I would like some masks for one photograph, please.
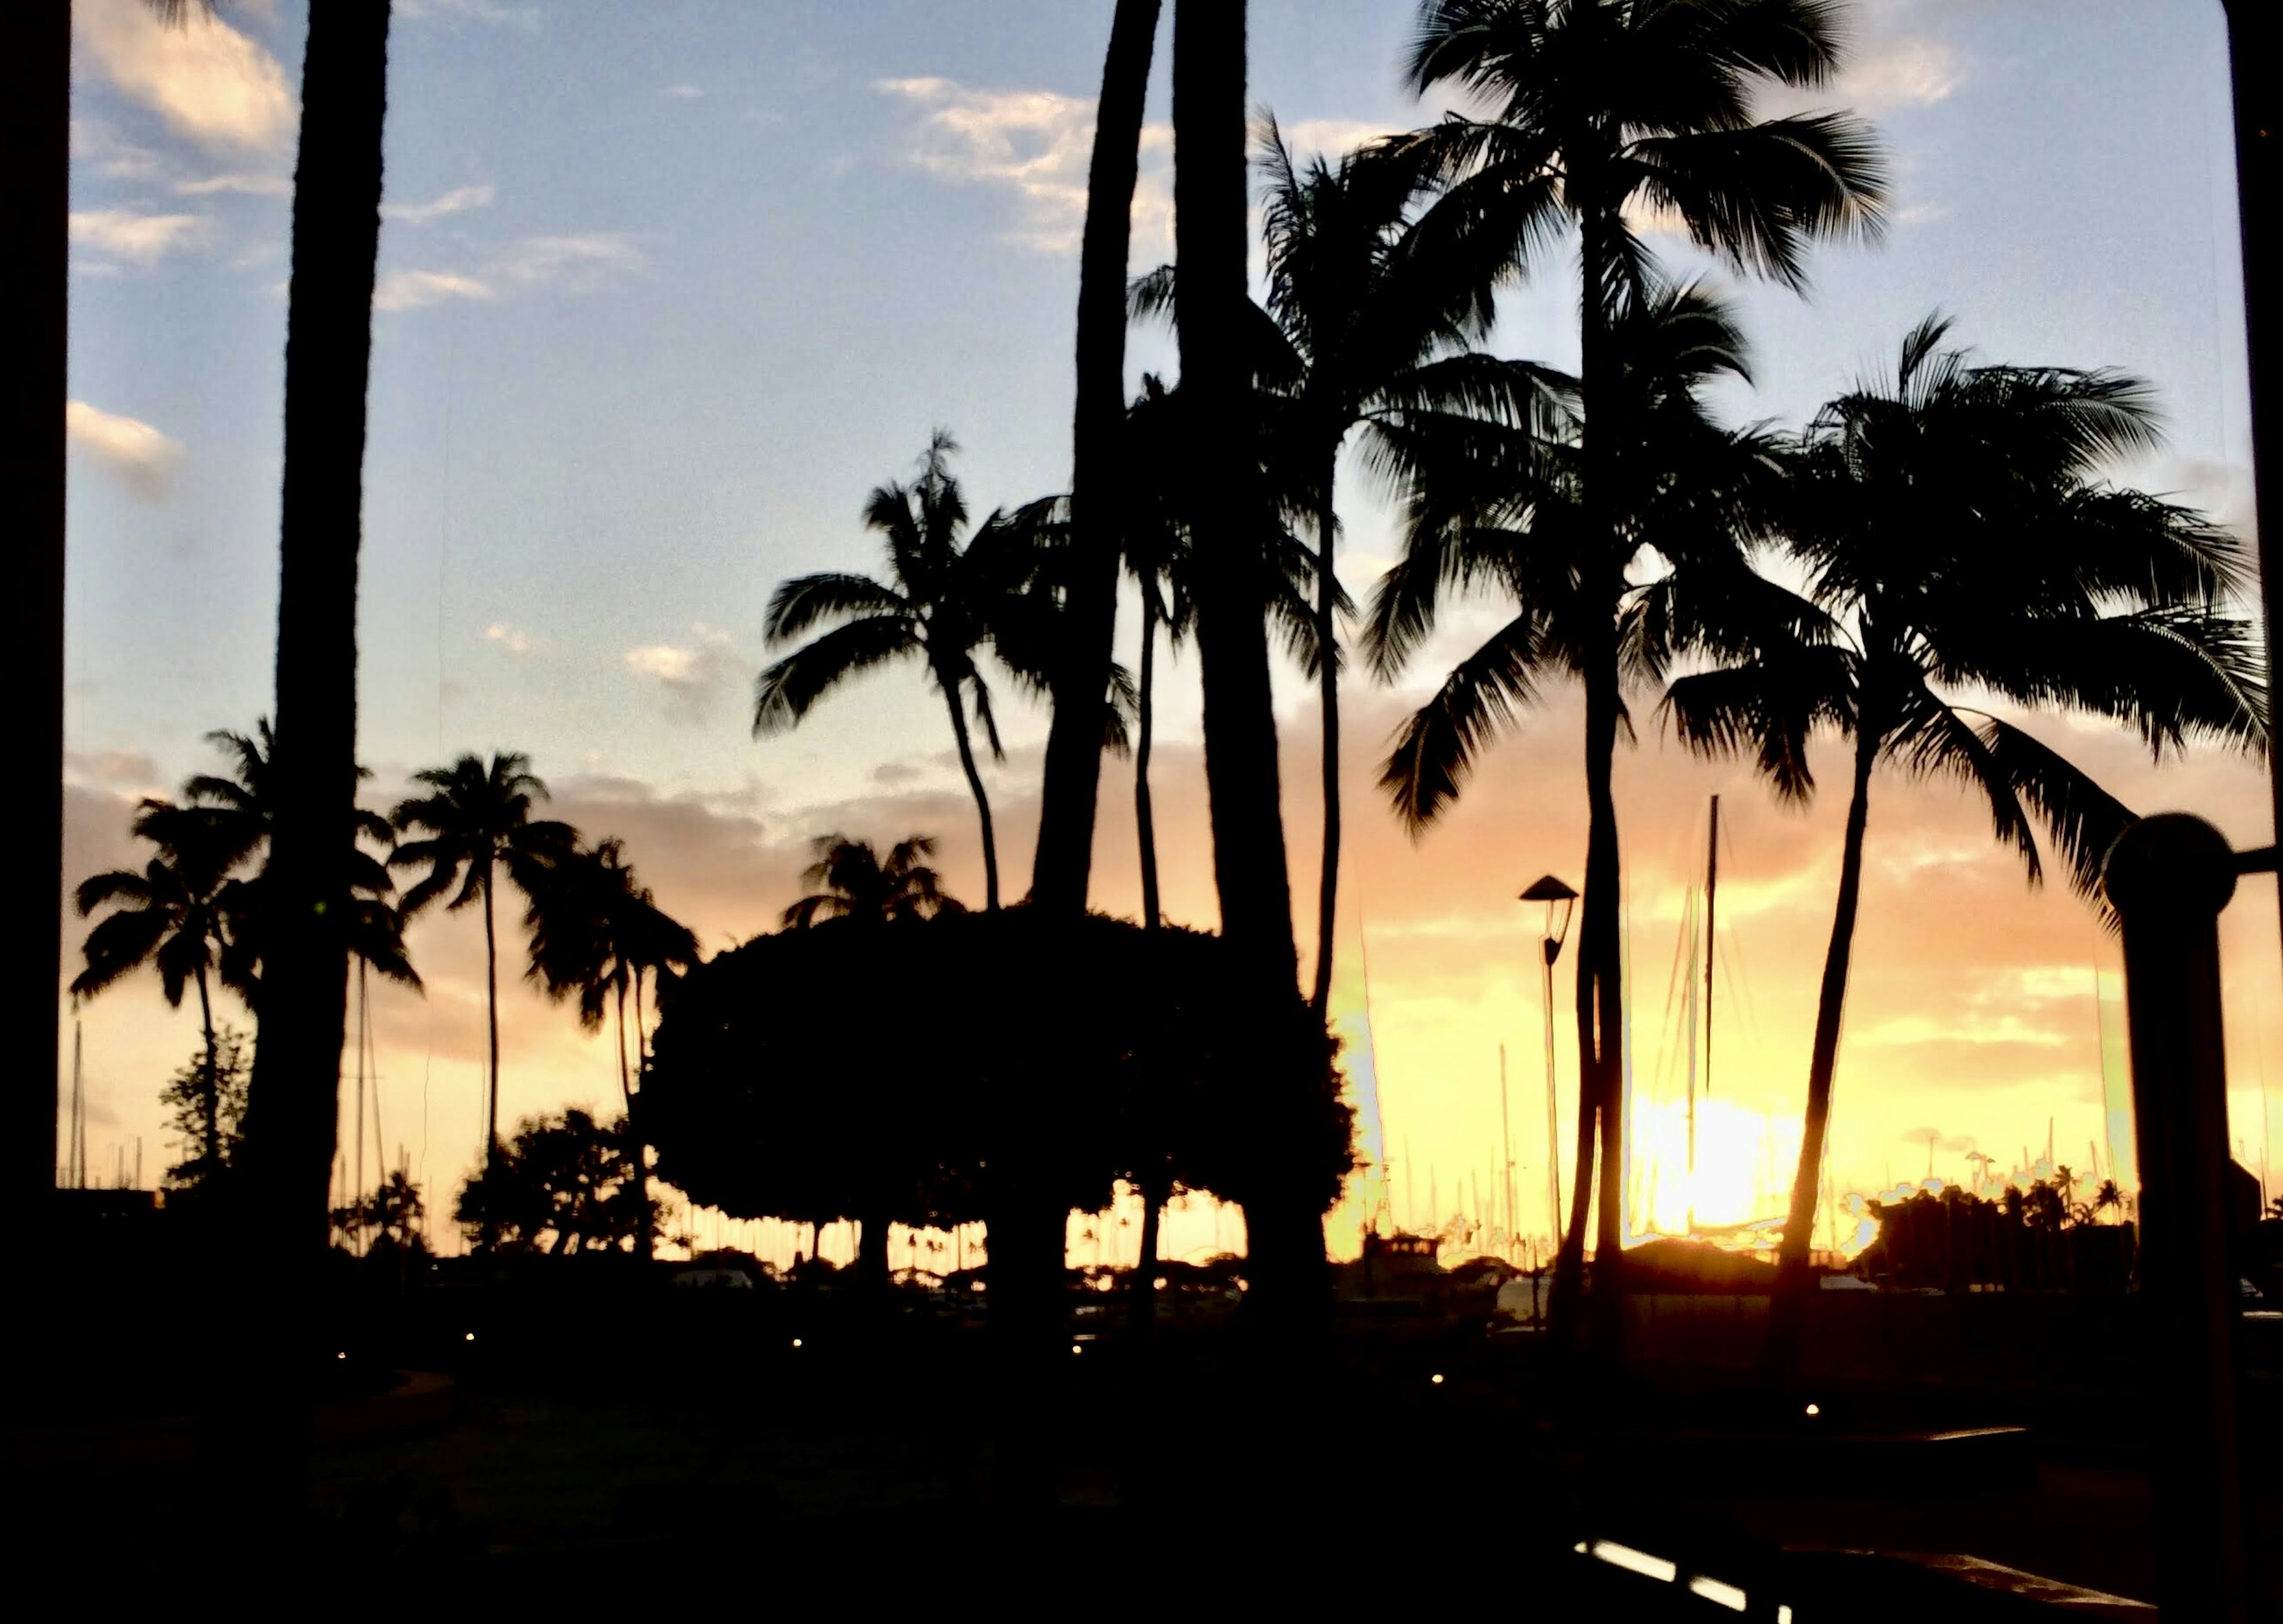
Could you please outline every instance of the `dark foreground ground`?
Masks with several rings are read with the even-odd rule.
[[[1025,1395],[1053,1437],[1052,1504],[1011,1520],[991,1497],[997,1391],[986,1333],[953,1316],[910,1310],[882,1323],[799,1294],[694,1291],[592,1278],[571,1288],[430,1291],[340,1318],[336,1415],[404,1409],[403,1426],[320,1447],[306,1549],[350,1612],[487,1597],[494,1605],[576,1605],[632,1591],[651,1601],[736,1596],[761,1611],[810,1595],[859,1614],[909,1607],[1115,1611],[1498,1607],[1528,1617],[1685,1618],[1878,1618],[2154,1617],[2087,1601],[2053,1611],[1994,1588],[1928,1577],[1924,1555],[2000,1565],[2122,1598],[2152,1595],[2147,1496],[2128,1381],[2110,1393],[1834,1384],[1816,1405],[1675,1370],[1614,1379],[1555,1364],[1527,1335],[1488,1336],[1478,1324],[1344,1322],[1329,1362],[1311,1372],[1265,1368],[1222,1316],[1190,1314],[1141,1347],[1104,1321],[1075,1319],[1069,1356]],[[229,1553],[184,1530],[213,1526],[180,1415],[183,1358],[137,1386],[165,1346],[108,1339],[10,1403],[5,1446],[12,1570],[85,1584],[118,1605],[184,1603]],[[2283,1618],[2283,1503],[2271,1491],[2262,1507],[2268,1605]],[[2246,1464],[2275,1491],[2283,1436],[2264,1412],[2246,1439]],[[1603,1541],[1679,1565],[1675,1580],[1644,1576],[1576,1550]],[[449,1394],[408,1403],[394,1372],[408,1366],[450,1377]]]

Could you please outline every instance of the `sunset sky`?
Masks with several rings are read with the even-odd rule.
[[[525,750],[588,835],[618,835],[657,896],[713,950],[774,925],[816,834],[937,835],[953,890],[981,897],[976,823],[938,700],[916,672],[881,673],[769,742],[747,732],[767,596],[788,574],[878,563],[859,505],[947,425],[977,512],[1065,488],[1077,231],[1110,0],[661,0],[643,5],[397,0],[365,497],[362,752],[385,807],[413,771],[468,750]],[[269,710],[286,247],[304,6],[252,0],[171,34],[136,0],[76,0],[66,877],[131,862],[131,805],[214,764],[200,735]],[[2248,417],[2222,13],[2206,0],[1862,0],[1851,68],[1827,98],[1874,117],[1895,159],[1895,226],[1883,246],[1819,252],[1811,297],[1738,289],[1758,377],[1720,396],[1730,420],[1790,423],[1890,359],[1903,331],[1936,307],[1989,359],[2129,369],[2157,385],[2172,439],[2165,454],[2115,473],[2248,526]],[[1508,1046],[1526,1227],[1544,1228],[1545,1090],[1529,880],[1583,868],[1580,705],[1561,693],[1492,753],[1448,822],[1414,844],[1372,787],[1391,727],[1496,611],[1461,612],[1399,688],[1352,687],[1344,718],[1349,837],[1337,1012],[1353,1032],[1366,997],[1399,1218],[1448,1216],[1499,1159],[1498,1046]],[[2116,950],[2063,885],[2036,892],[1961,795],[1880,779],[1834,1129],[1834,1177],[1865,1193],[1983,1151],[2008,1168],[2047,1141],[2079,1171],[2103,1130],[2094,983]],[[1659,738],[1643,695],[1641,744],[1619,762],[1640,1138],[1656,1144],[1660,1215],[1679,1177],[1664,991],[1711,792],[1723,794],[1721,1035],[1696,1206],[1709,1222],[1773,1213],[1794,1153],[1844,805],[1780,812],[1740,766],[1695,764]],[[385,1132],[442,1212],[478,1150],[484,992],[477,920],[435,915],[411,936],[428,995],[375,994]],[[1410,0],[1252,0],[1251,93],[1300,146],[1331,150],[1431,117],[1398,82]],[[168,1012],[152,977],[108,992],[83,1013],[91,1169],[141,1139],[146,1183],[167,1164],[157,1089],[197,1045],[195,1011]],[[2233,1133],[2256,1169],[2283,1086],[2283,992],[2272,882],[2255,880],[2226,916]],[[2270,835],[2262,772],[2217,752],[2158,771],[2115,729],[2038,722],[2136,808],[2197,810],[2242,847]],[[503,1117],[617,1099],[610,1047],[515,982],[503,998]],[[1193,656],[1164,675],[1157,789],[1169,913],[1213,923]],[[1027,873],[1046,717],[1007,697],[1008,760],[988,771],[1011,891]],[[1316,860],[1316,707],[1297,672],[1280,672],[1286,824],[1296,876]],[[1574,269],[1550,263],[1501,319],[1500,354],[1574,362]],[[1136,212],[1135,269],[1171,257],[1167,69],[1162,42]],[[1138,911],[1128,765],[1107,763],[1096,904]],[[1341,498],[1350,589],[1365,594],[1396,546],[1384,503],[1357,469]],[[1135,341],[1134,369],[1173,369],[1170,343]],[[1209,1248],[1211,1221],[1192,1216],[1170,1249]],[[1575,1073],[1567,1020],[1558,1016],[1565,1096]]]

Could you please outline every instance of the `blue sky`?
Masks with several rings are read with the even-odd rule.
[[[903,475],[937,423],[954,430],[977,510],[1059,490],[1066,478],[1074,245],[1109,0],[1050,4],[733,0],[631,5],[398,0],[366,485],[362,750],[389,796],[409,770],[467,749],[524,748],[586,820],[611,817],[710,942],[769,923],[810,834],[939,828],[956,890],[981,890],[939,704],[915,676],[886,675],[828,704],[799,734],[755,744],[744,727],[767,594],[787,574],[873,563],[856,513],[873,484]],[[121,859],[126,799],[206,765],[199,736],[269,709],[285,249],[303,7],[284,0],[225,5],[222,22],[163,35],[136,0],[79,0],[74,119],[69,726],[76,853],[84,864]],[[1874,116],[1894,153],[1897,221],[1885,245],[1819,253],[1812,297],[1741,290],[1759,376],[1723,400],[1734,417],[1792,420],[1888,357],[1908,325],[1939,307],[1991,358],[2128,368],[2156,383],[2174,434],[2166,455],[2123,473],[2242,521],[2248,509],[2238,269],[2219,7],[2199,0],[1864,0],[1853,65],[1828,97]],[[1429,116],[1399,86],[1406,0],[1253,0],[1252,92],[1302,144],[1334,147]],[[149,1087],[191,1038],[141,990],[111,995],[88,1015],[118,1132],[155,1136]],[[465,1126],[466,931],[449,920],[422,928],[435,984],[426,1007],[389,1005],[407,1066],[454,1066],[452,1143]],[[607,1068],[562,1014],[524,998],[510,1112],[592,1096]],[[1379,1026],[1535,1037],[1535,1009],[1504,1010],[1510,987],[1422,967],[1411,1017],[1378,1009]],[[1552,264],[1507,309],[1497,347],[1558,362],[1573,358],[1567,267]],[[1380,848],[1360,843],[1356,890],[1409,903],[1476,849],[1461,839]],[[1381,1076],[1462,1164],[1474,1108],[1438,1100],[1443,1040],[1422,1038],[1408,1072],[1382,1052]],[[1171,255],[1163,46],[1136,214],[1136,268]],[[1313,860],[1312,708],[1287,678],[1287,809],[1297,864]],[[1022,872],[1040,719],[1009,703],[1007,861]],[[1366,588],[1392,545],[1375,494],[1356,479],[1343,500],[1351,585]],[[1193,672],[1169,678],[1165,796],[1195,803]],[[1367,774],[1402,693],[1359,696],[1350,734],[1359,821],[1375,821]],[[2218,763],[2199,792],[2245,843],[2266,836],[2254,773]],[[1650,748],[1633,763],[1645,830],[1702,777]],[[2020,881],[1974,844],[1972,810],[1936,796],[1924,804],[1997,896],[2017,897]],[[1167,839],[1176,910],[1210,919],[1202,859],[1177,815]],[[1767,1109],[1792,1109],[1805,1032],[1771,1032],[1772,1068]],[[1509,930],[1506,917],[1452,900],[1409,922],[1427,933]],[[2029,931],[2079,929],[2067,897],[2039,897]],[[1869,1169],[1899,1125],[1840,1139]],[[1804,876],[1805,920],[1827,908],[1827,874]],[[1134,365],[1171,366],[1163,339],[1142,338]],[[1131,907],[1122,852],[1106,899]]]

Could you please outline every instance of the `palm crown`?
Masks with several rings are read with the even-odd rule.
[[[962,911],[962,905],[941,890],[940,875],[923,860],[933,855],[936,843],[931,836],[914,835],[894,844],[884,860],[870,843],[835,834],[818,836],[811,843],[814,859],[801,875],[802,883],[817,888],[786,909],[782,921],[788,929],[809,929],[822,921],[839,920],[880,923],[929,918],[939,913]]]

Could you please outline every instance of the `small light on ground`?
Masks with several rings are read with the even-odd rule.
[[[338,1360],[345,1360],[347,1356],[345,1351],[338,1351],[336,1356]]]
[[[1071,1351],[1074,1356],[1082,1353],[1082,1346],[1077,1343],[1073,1343],[1071,1348]]]
[[[1442,1385],[1445,1381],[1443,1373],[1434,1373],[1430,1378],[1430,1382],[1434,1385]]]
[[[791,1340],[791,1348],[797,1349],[802,1348],[803,1344],[802,1339],[797,1337]]]
[[[471,1342],[475,1340],[475,1334],[471,1332],[464,1334],[464,1340]]]
[[[1678,1577],[1678,1564],[1611,1541],[1597,1540],[1593,1542],[1590,1554],[1602,1562],[1662,1581],[1671,1582]]]
[[[1820,1412],[1819,1405],[1810,1402],[1805,1407],[1804,1412],[1807,1417],[1813,1418],[1819,1416]]]
[[[1793,1612],[1789,1605],[1780,1605],[1776,1611],[1777,1624],[1793,1624]]]

